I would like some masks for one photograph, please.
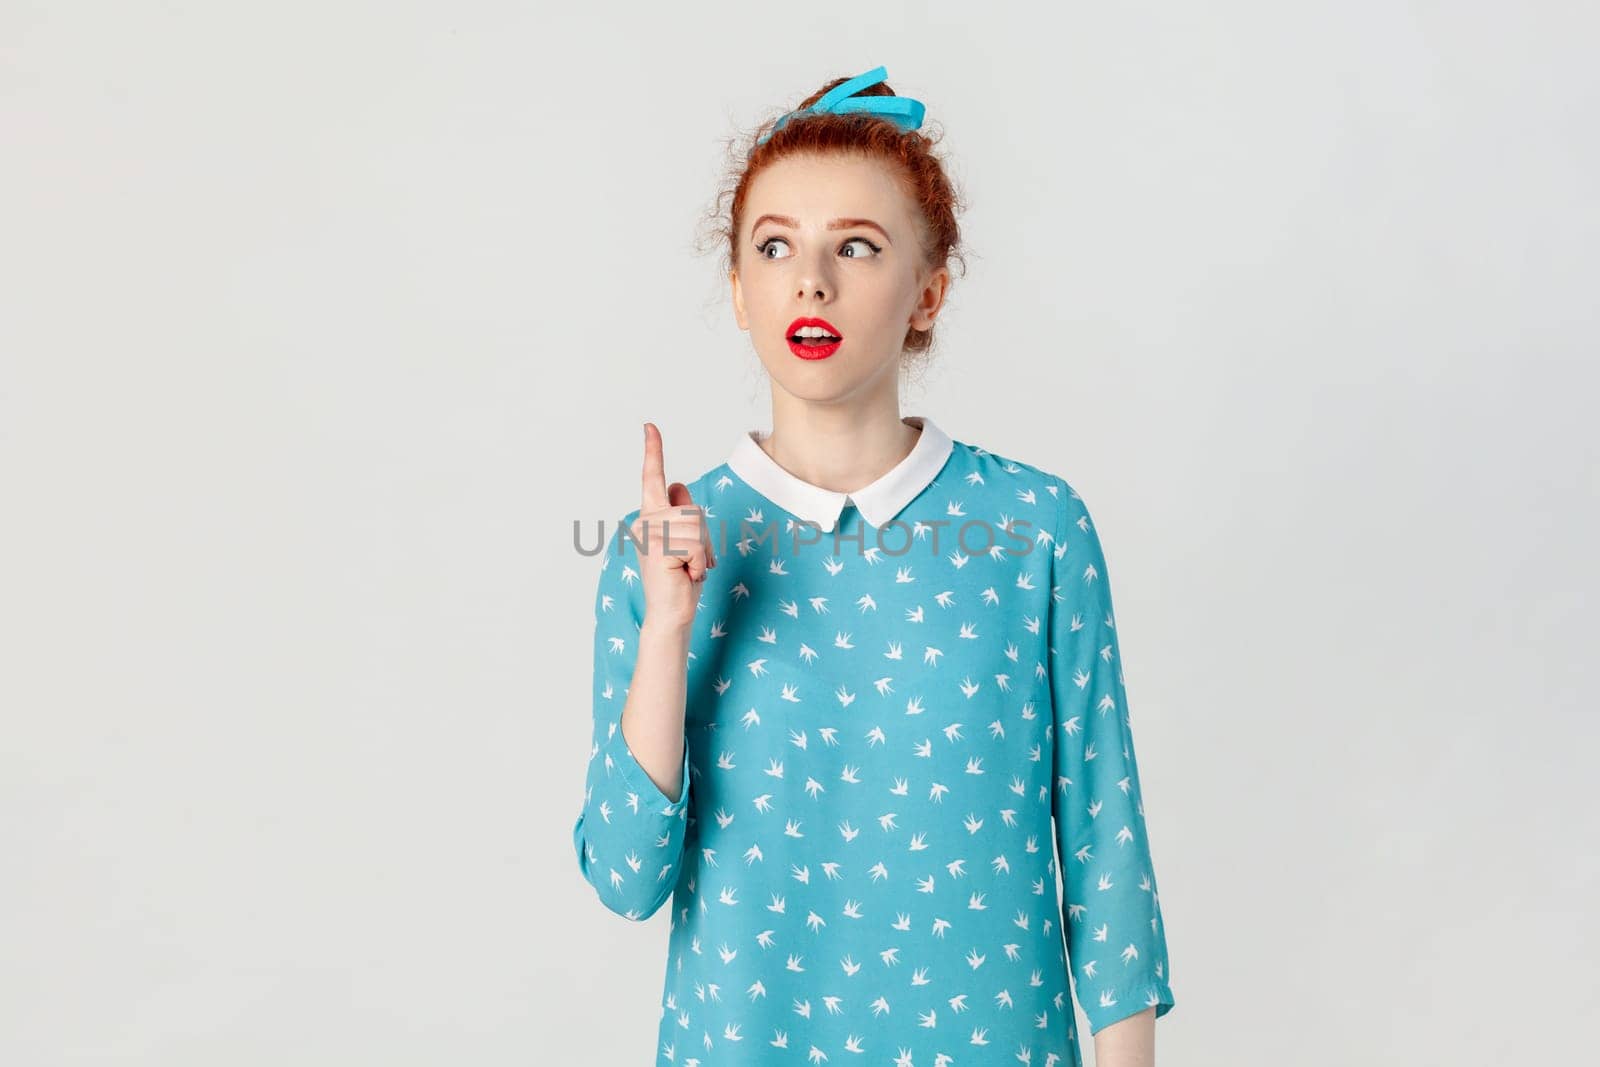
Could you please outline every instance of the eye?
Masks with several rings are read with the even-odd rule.
[[[882,248],[865,238],[857,237],[851,239],[844,244],[845,249],[857,243],[864,245],[871,250],[873,254],[880,252]],[[849,258],[863,258],[863,254],[856,254]]]
[[[765,258],[780,258],[768,255],[768,249],[776,243],[787,247],[787,241],[780,237],[769,237],[765,241],[761,242],[756,246],[759,253]]]

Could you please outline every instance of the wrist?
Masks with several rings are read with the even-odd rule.
[[[692,620],[681,620],[649,615],[648,611],[640,627],[641,636],[650,635],[657,639],[665,639],[687,641],[692,630]]]

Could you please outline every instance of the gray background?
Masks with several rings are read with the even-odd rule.
[[[623,6],[553,19],[527,3],[44,4],[0,5],[0,715],[0,1062],[11,1064],[648,1064],[668,935],[666,910],[639,927],[608,913],[580,878],[570,844],[588,748],[593,561],[574,556],[571,530],[637,507],[642,420],[662,426],[669,479],[692,479],[769,418],[764,379],[711,256],[693,246],[732,135],[833,78],[885,64],[895,89],[926,101],[967,197],[971,271],[957,280],[932,371],[908,387],[902,412],[930,415],[955,436],[1067,476],[1094,510],[1109,555],[1178,1005],[1157,1027],[1161,1063],[1574,1062],[1597,987],[1594,608],[1599,151],[1593,5],[1351,2],[977,6],[890,4]]]

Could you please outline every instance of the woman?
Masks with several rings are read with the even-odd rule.
[[[739,434],[727,460],[688,483],[665,483],[661,434],[646,423],[641,503],[604,552],[595,606],[594,739],[574,842],[580,869],[608,909],[642,921],[673,900],[657,1063],[707,1066],[845,1062],[898,1065],[1081,1064],[1071,990],[1086,1014],[1100,1066],[1153,1063],[1153,1021],[1174,1005],[1102,547],[1084,504],[1063,477],[952,438],[929,418],[899,415],[899,382],[906,356],[926,350],[949,283],[957,200],[921,126],[922,104],[891,93],[882,68],[826,85],[754,143],[734,189],[727,229],[734,310],[772,379],[773,432]]]

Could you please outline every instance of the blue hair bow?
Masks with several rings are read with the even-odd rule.
[[[921,127],[925,112],[924,103],[911,98],[900,96],[854,96],[861,90],[885,81],[887,77],[886,66],[880,66],[849,79],[830,90],[809,107],[788,113],[781,117],[769,132],[759,139],[758,144],[764,143],[793,117],[810,113],[835,113],[867,112],[887,120],[907,131],[914,131]]]

